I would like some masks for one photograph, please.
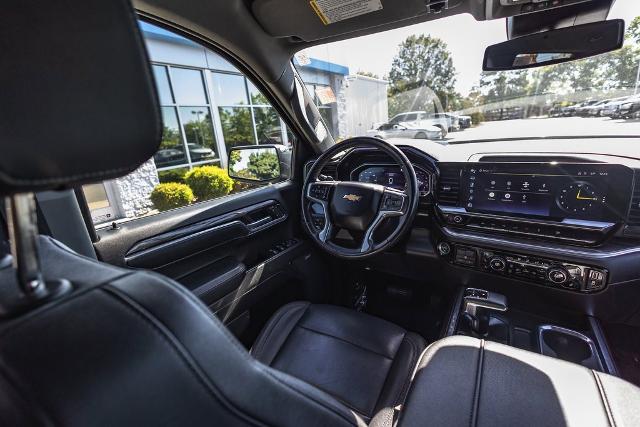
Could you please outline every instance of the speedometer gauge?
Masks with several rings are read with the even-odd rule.
[[[378,166],[370,166],[361,170],[357,176],[357,180],[360,182],[373,183],[401,190],[406,189],[405,177],[400,167],[393,165],[382,165]],[[416,177],[418,182],[419,192],[423,196],[429,193],[430,180],[428,174],[419,168],[415,168]]]
[[[559,206],[569,213],[587,213],[593,209],[602,200],[601,196],[593,186],[585,182],[575,182],[562,189],[559,194],[557,200]]]

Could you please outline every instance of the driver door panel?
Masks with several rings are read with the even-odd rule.
[[[149,269],[176,280],[192,292],[226,323],[231,323],[236,319],[243,319],[241,330],[246,326],[250,310],[290,281],[296,280],[296,272],[289,266],[310,253],[308,244],[299,237],[298,214],[299,187],[288,181],[233,196],[163,213],[123,224],[117,229],[109,228],[98,230],[100,240],[94,244],[99,258],[109,263],[129,268]]]

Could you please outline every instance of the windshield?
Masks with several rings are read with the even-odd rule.
[[[635,0],[618,0],[612,8],[608,19],[620,18],[626,22],[625,46],[617,51],[582,60],[526,70],[493,72],[481,72],[485,47],[506,40],[505,21],[501,20],[478,22],[470,15],[458,15],[376,34],[308,48],[295,55],[294,62],[314,99],[329,130],[337,142],[349,137],[368,135],[386,139],[407,138],[437,141],[442,145],[482,140],[549,137],[640,136],[640,91],[638,87],[640,72],[640,2]]]

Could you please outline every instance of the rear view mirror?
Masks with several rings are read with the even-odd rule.
[[[230,177],[239,181],[250,182],[269,182],[278,180],[281,176],[280,160],[278,154],[278,150],[273,146],[257,145],[253,146],[234,147],[230,150],[228,156],[228,173]]]
[[[555,64],[584,58],[612,51],[622,47],[624,39],[624,20],[610,20],[563,28],[519,37],[505,42],[490,46],[486,49],[483,64],[483,71],[497,71],[523,69]]]

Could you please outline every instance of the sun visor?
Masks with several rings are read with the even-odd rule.
[[[305,41],[313,41],[387,24],[427,15],[429,2],[424,0],[276,0],[255,0],[252,4],[252,10],[255,17],[265,30],[274,37],[291,37]],[[441,7],[445,3],[439,2],[437,7]]]
[[[134,11],[127,0],[76,0],[60,1],[21,0],[4,3],[0,15],[0,171],[0,194],[61,188],[118,177],[135,169],[153,155],[160,143],[161,123],[153,79]]]

